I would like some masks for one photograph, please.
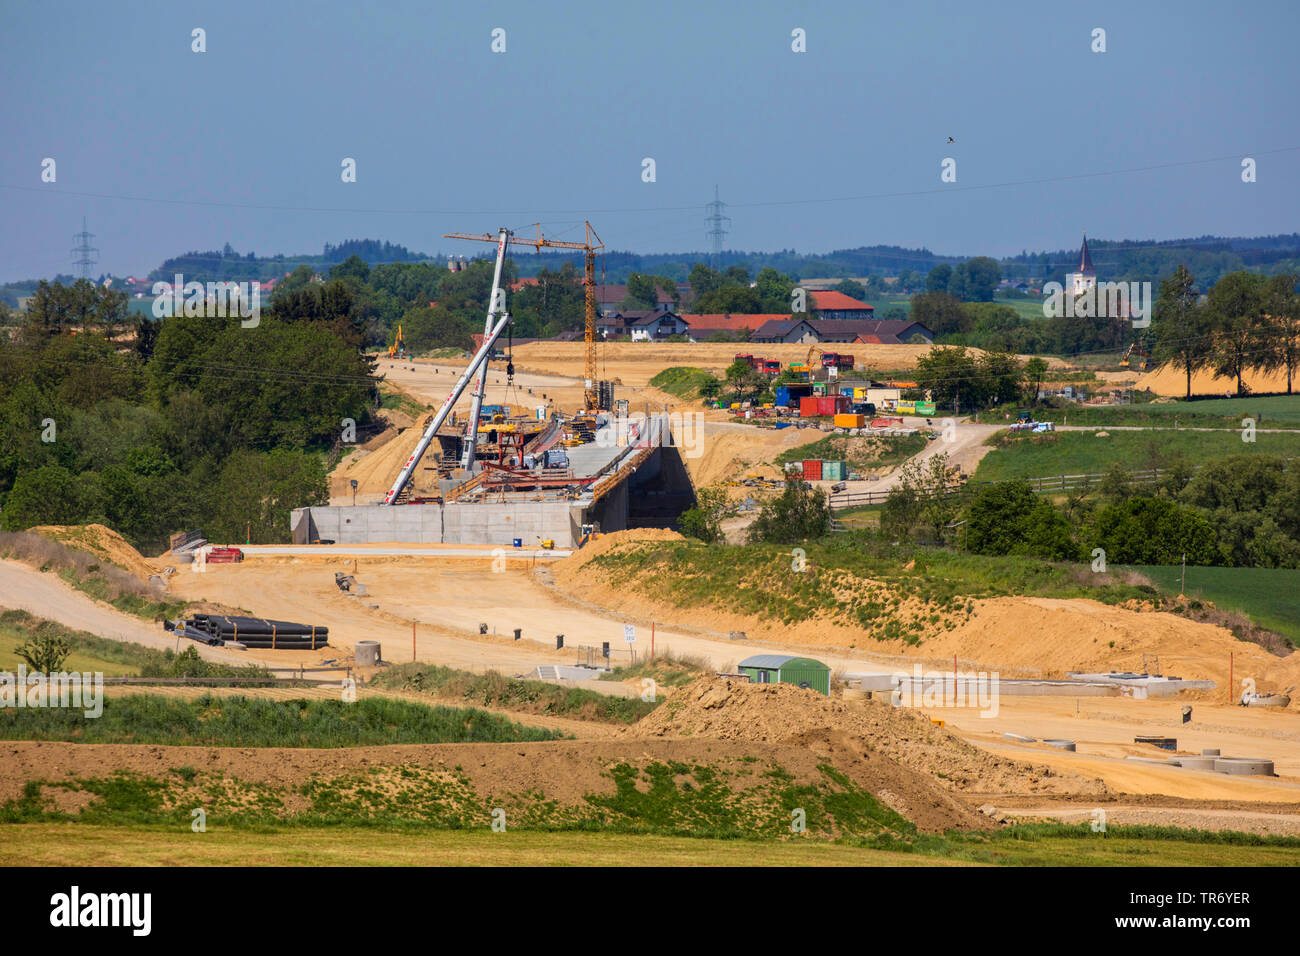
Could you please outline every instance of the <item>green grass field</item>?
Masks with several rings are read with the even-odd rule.
[[[243,747],[316,747],[325,748],[410,743],[510,742],[554,740],[563,735],[552,731],[526,727],[501,716],[479,710],[431,706],[383,697],[366,697],[353,702],[317,699],[277,700],[242,696],[218,697],[207,695],[191,700],[143,693],[104,699],[102,715],[88,721],[80,710],[69,708],[0,710],[0,739],[174,745],[201,745]]]
[[[69,672],[99,672],[107,676],[124,676],[138,674],[138,668],[127,663],[105,659],[92,653],[74,650],[66,660],[63,669]],[[30,638],[30,632],[24,629],[0,625],[0,671],[15,673],[18,666],[26,663],[16,654],[16,649]]]
[[[670,367],[659,372],[649,381],[652,386],[684,400],[692,400],[699,397],[701,385],[718,379],[706,370],[688,366],[686,367]]]
[[[1107,437],[1098,437],[1095,432],[1058,431],[1044,434],[1021,433],[996,437],[990,441],[999,442],[981,461],[974,476],[974,481],[998,481],[1010,479],[1105,473],[1115,463],[1129,471],[1168,466],[1171,459],[1180,456],[1187,462],[1196,463],[1237,455],[1300,456],[1300,434],[1256,434],[1256,442],[1244,442],[1239,432],[1163,431],[1110,431]]]
[[[363,865],[438,866],[1041,866],[1295,866],[1300,864],[1300,847],[1293,841],[1230,842],[1191,832],[1160,837],[1135,828],[1111,827],[1104,836],[1065,826],[1017,826],[993,835],[969,834],[924,838],[912,846],[884,849],[811,838],[779,840],[727,840],[594,831],[572,832],[461,830],[424,830],[417,835],[406,829],[327,827],[246,830],[210,826],[206,833],[192,833],[187,822],[176,826],[110,826],[69,823],[0,824],[0,866],[81,866],[90,858],[101,866],[351,866]]]
[[[479,674],[433,665],[408,663],[391,667],[373,677],[368,686],[386,689],[414,691],[473,704],[506,708],[516,712],[544,714],[620,724],[633,724],[655,708],[656,703],[601,694],[581,688],[562,687],[548,682],[507,677],[495,671]]]
[[[1212,602],[1221,609],[1237,611],[1249,617],[1258,625],[1283,635],[1292,645],[1300,646],[1300,570],[1257,568],[1214,568],[1190,567],[1186,570],[1186,592],[1188,596]],[[1135,570],[1147,576],[1168,594],[1178,595],[1180,586],[1181,568],[1177,566],[1136,566]]]
[[[1300,395],[1293,395],[1153,403],[1106,407],[1079,406],[1062,409],[1036,409],[1034,414],[1037,419],[1077,425],[1148,425],[1154,427],[1217,427],[1240,430],[1243,418],[1255,418],[1257,428],[1300,429]]]

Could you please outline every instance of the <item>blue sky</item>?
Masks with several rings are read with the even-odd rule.
[[[609,247],[646,252],[705,249],[704,207],[716,182],[732,216],[729,248],[820,250],[884,243],[990,256],[1075,246],[1081,229],[1103,239],[1265,234],[1300,231],[1300,62],[1294,54],[1300,6],[1290,1],[1237,6],[1213,2],[852,2],[456,3],[407,2],[22,3],[0,0],[0,281],[70,271],[71,240],[86,215],[105,271],[144,273],[170,254],[231,244],[241,252],[302,254],[349,237],[382,238],[428,252],[455,248],[441,233],[543,224],[548,235],[571,238],[589,216]],[[1258,162],[1258,182],[1242,184],[1240,161],[1250,155]],[[944,157],[957,160],[957,184],[939,182]],[[57,161],[57,183],[39,181],[44,157]],[[206,29],[207,53],[190,52],[194,27]],[[340,181],[345,156],[357,161],[357,183]],[[790,51],[794,28],[807,31],[807,53]],[[506,53],[491,52],[491,30],[506,30]],[[1107,53],[1089,50],[1096,27],[1106,29]],[[656,160],[656,182],[641,181],[645,156]]]

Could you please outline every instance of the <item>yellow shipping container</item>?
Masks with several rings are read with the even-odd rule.
[[[860,428],[864,427],[865,416],[861,414],[838,413],[834,417],[834,427],[856,428]]]

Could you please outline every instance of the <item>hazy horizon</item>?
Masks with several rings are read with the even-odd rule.
[[[1300,141],[1293,100],[1300,72],[1290,48],[1300,12],[1278,1],[1253,16],[1201,0],[1162,11],[1114,1],[1047,9],[1019,1],[981,10],[939,1],[880,11],[837,1],[809,11],[762,0],[738,12],[676,1],[640,8],[578,3],[561,12],[514,3],[491,10],[400,2],[377,9],[331,0],[304,12],[236,0],[220,7],[144,3],[122,10],[72,3],[4,7],[0,44],[7,96],[0,103],[0,200],[7,226],[0,240],[0,282],[73,272],[70,251],[84,215],[99,251],[95,273],[140,274],[181,253],[232,246],[242,253],[312,255],[347,238],[378,238],[430,254],[477,251],[440,238],[445,231],[527,230],[538,219],[549,236],[571,239],[589,217],[609,248],[644,253],[707,251],[704,216],[716,182],[731,218],[726,248],[815,254],[876,244],[929,249],[938,255],[1002,255],[1076,248],[1081,232],[1111,240],[1273,235],[1300,231]],[[940,182],[941,160],[957,160],[957,183]],[[356,183],[340,181],[343,158],[356,159]],[[1093,28],[1106,30],[1106,53],[1091,53]],[[1257,182],[1240,180],[1245,156],[1257,161]],[[191,52],[193,28],[206,30],[206,53]],[[794,28],[805,29],[807,53],[791,52]],[[491,52],[494,28],[506,30],[506,53]],[[40,181],[46,157],[57,162],[57,182]],[[645,157],[656,160],[656,182],[641,180]]]

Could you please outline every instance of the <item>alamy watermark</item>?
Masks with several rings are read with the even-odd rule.
[[[996,718],[999,711],[999,673],[923,670],[919,663],[913,665],[913,673],[894,672],[895,686],[890,699],[893,706],[934,708],[947,707],[963,707],[978,708],[982,719]]]
[[[151,289],[155,298],[152,311],[155,318],[169,318],[175,316],[219,318],[240,316],[242,328],[256,328],[260,322],[260,282],[255,280],[200,283],[196,281],[186,283],[182,274],[176,274],[174,283],[156,282]]]
[[[103,712],[103,672],[57,672],[49,674],[39,672],[27,673],[25,664],[19,664],[17,672],[0,672],[0,708],[26,709],[55,708],[82,709],[86,718],[99,718]]]
[[[664,421],[659,433],[659,443],[665,446],[681,448],[683,458],[699,459],[704,454],[704,415],[700,412],[669,412],[660,416]],[[624,447],[653,439],[655,432],[654,424],[644,414],[635,413],[630,416],[619,415],[611,418],[608,425],[600,429],[596,435],[597,447]]]
[[[1126,283],[1108,282],[1091,285],[1076,295],[1069,294],[1059,282],[1047,282],[1043,288],[1044,297],[1043,313],[1046,318],[1062,317],[1131,319],[1134,328],[1145,328],[1149,326],[1152,306],[1152,283],[1148,281]]]

